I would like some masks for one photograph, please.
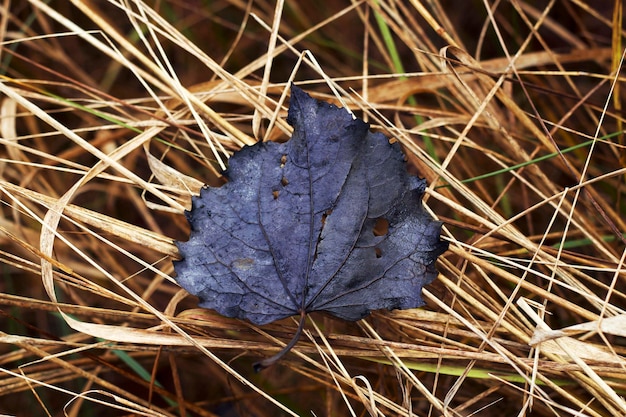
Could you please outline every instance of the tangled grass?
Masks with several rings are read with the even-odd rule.
[[[372,0],[327,2],[323,8],[313,2],[202,1],[4,1],[1,11],[2,61],[0,144],[0,254],[3,275],[0,285],[0,413],[12,415],[190,415],[609,416],[626,415],[625,269],[626,156],[622,108],[624,100],[622,3],[575,0],[482,2]],[[261,327],[203,310],[173,281],[174,240],[185,240],[189,230],[182,213],[203,184],[219,185],[232,152],[261,140],[286,140],[291,133],[285,121],[288,87],[292,80],[319,98],[348,107],[403,145],[411,170],[429,180],[425,207],[445,223],[443,234],[451,249],[438,260],[439,278],[424,291],[425,309],[375,313],[355,324],[311,313],[303,339],[280,364],[255,375],[250,364],[281,349],[298,325],[292,318]]]

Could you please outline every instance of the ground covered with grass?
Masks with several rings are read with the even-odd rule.
[[[5,1],[0,11],[1,56],[0,109],[0,415],[278,416],[614,416],[626,414],[626,187],[626,143],[623,117],[625,33],[621,0],[471,1],[376,0],[315,2],[215,1]],[[189,229],[183,214],[203,184],[219,186],[232,152],[262,140],[286,141],[292,132],[285,120],[291,81],[320,99],[346,107],[403,146],[411,172],[428,180],[424,207],[445,224],[441,235],[451,247],[437,262],[439,277],[423,291],[425,308],[399,311],[379,311],[359,322],[346,322],[317,312],[309,315],[301,341],[278,364],[254,374],[251,364],[280,350],[292,337],[299,321],[295,317],[259,327],[197,307],[197,300],[175,284],[172,260],[179,258],[174,241],[187,239]]]

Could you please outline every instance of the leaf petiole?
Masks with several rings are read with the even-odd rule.
[[[298,341],[302,333],[304,326],[306,318],[306,311],[302,310],[300,313],[300,320],[296,331],[292,339],[283,349],[273,356],[260,361],[253,364],[253,368],[255,372],[259,372],[264,369],[274,364],[293,348]]]

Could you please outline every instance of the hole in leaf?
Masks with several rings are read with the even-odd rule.
[[[388,233],[389,229],[389,223],[387,219],[380,217],[382,218],[377,218],[374,225],[373,232],[374,236],[384,236]]]
[[[381,258],[382,256],[382,252],[380,248],[376,247],[375,250],[376,259],[377,258]]]
[[[322,215],[322,218],[321,221],[323,227],[325,225],[326,219],[332,212],[332,210],[328,209],[330,210],[326,210]]]
[[[272,191],[273,198],[276,199],[277,199],[279,195],[279,191],[277,190],[273,190],[275,191]]]
[[[280,163],[280,168],[284,168],[285,165],[287,161],[287,154],[286,156],[285,154],[281,156]]]
[[[281,180],[281,185],[283,186],[287,186],[289,183],[287,179],[285,178],[287,177],[282,177]]]

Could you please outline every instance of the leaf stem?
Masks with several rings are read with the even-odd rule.
[[[253,364],[253,368],[255,372],[259,372],[264,369],[274,364],[293,348],[298,341],[301,335],[303,330],[306,317],[306,312],[302,309],[300,320],[296,331],[292,339],[283,349],[273,356],[260,361]]]

